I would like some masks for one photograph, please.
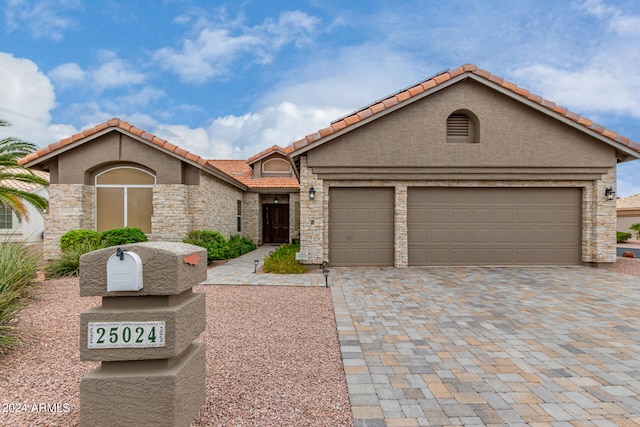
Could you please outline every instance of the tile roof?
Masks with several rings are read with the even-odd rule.
[[[55,152],[69,145],[77,142],[106,129],[111,128],[118,128],[137,136],[155,145],[163,148],[179,156],[203,166],[207,165],[207,160],[172,144],[167,141],[138,128],[128,123],[117,118],[113,118],[92,128],[87,129],[55,143],[51,144],[32,153],[19,160],[19,164],[23,165]]]
[[[260,178],[254,178],[253,173],[253,169],[250,165],[248,160],[208,160],[211,165],[241,182],[249,188],[284,188],[295,189],[299,188],[298,180],[294,177],[272,176],[264,176]]]
[[[289,154],[302,150],[306,147],[373,116],[418,96],[424,92],[437,87],[463,74],[473,75],[481,78],[545,108],[555,113],[605,137],[612,141],[623,145],[640,154],[640,144],[568,110],[531,92],[475,66],[468,63],[455,69],[446,71],[411,87],[355,112],[334,122],[329,126],[292,143],[289,147],[285,148]]]
[[[293,151],[293,147],[289,146],[284,148],[277,145],[275,145],[267,149],[250,157],[247,161],[248,164],[251,164],[272,154],[277,153],[287,156],[291,152]]]
[[[249,161],[256,161],[266,156],[276,153],[287,155],[287,150],[276,145],[253,156],[248,161],[240,160],[208,160],[191,153],[160,138],[117,118],[115,118],[40,149],[19,160],[20,165],[28,164],[93,135],[110,128],[118,128],[137,136],[157,146],[165,149],[178,156],[196,163],[204,167],[212,168],[248,187],[255,188],[299,188],[297,178],[285,177],[264,177],[257,179],[253,177],[253,170],[250,165]]]
[[[640,193],[634,195],[623,198],[617,199],[617,210],[636,209],[640,209]]]
[[[28,183],[16,180],[2,180],[0,185],[10,188],[27,192],[33,191],[41,187],[41,184]],[[36,170],[31,170],[35,175],[48,181],[49,181],[49,173],[44,171]],[[26,172],[16,168],[8,169],[9,172],[14,173],[22,173]]]

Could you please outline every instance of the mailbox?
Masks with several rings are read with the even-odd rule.
[[[112,255],[107,262],[107,291],[139,291],[143,286],[143,278],[142,261],[138,254],[118,248],[116,253]]]

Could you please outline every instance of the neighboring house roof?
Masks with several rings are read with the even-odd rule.
[[[635,210],[640,209],[640,193],[634,195],[623,198],[617,199],[617,210]]]
[[[2,186],[13,189],[28,192],[32,192],[43,186],[39,185],[41,184],[23,182],[18,180],[2,180],[1,182]],[[31,169],[31,171],[37,176],[48,181],[49,181],[49,173],[45,171],[35,170]],[[29,172],[16,168],[11,168],[7,170],[12,173],[27,173]]]
[[[277,176],[263,176],[260,178],[254,178],[253,169],[250,165],[248,160],[209,160],[210,164],[238,180],[250,188],[291,188],[296,189],[300,187],[297,179],[293,177]]]
[[[297,141],[285,149],[292,157],[296,157],[313,148],[362,125],[435,92],[467,78],[471,78],[506,94],[570,125],[610,144],[633,158],[640,158],[640,143],[631,140],[562,107],[512,83],[470,64],[466,64],[455,69],[446,71],[422,82],[363,108],[334,122],[330,126]]]

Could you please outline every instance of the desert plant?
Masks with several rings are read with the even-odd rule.
[[[223,235],[217,231],[211,230],[191,230],[183,240],[183,242],[203,247],[207,250],[207,258],[209,264],[214,260],[222,260],[226,258],[226,250],[227,242]]]
[[[101,234],[93,230],[80,229],[76,230],[72,230],[64,234],[60,239],[60,250],[64,253],[74,249],[82,244],[86,242],[91,243],[98,245],[101,239]]]
[[[279,274],[301,274],[307,271],[306,267],[299,262],[295,257],[297,252],[299,252],[300,248],[299,244],[286,244],[281,246],[269,256],[265,257],[264,262],[263,269],[265,272]]]
[[[51,261],[45,268],[44,271],[46,277],[51,278],[70,276],[78,276],[80,267],[80,258],[83,254],[97,250],[105,247],[103,243],[91,240],[87,240],[79,243],[66,251],[62,253],[61,257]]]
[[[17,329],[17,317],[20,311],[28,305],[32,298],[33,285],[35,276],[38,269],[39,256],[23,243],[6,243],[0,243],[0,354],[3,354],[20,343],[20,335]]]
[[[616,239],[617,243],[624,243],[632,237],[632,234],[627,232],[621,232],[617,231],[616,234]]]
[[[632,224],[629,228],[634,231],[635,231],[637,240],[638,239],[640,239],[640,223],[634,223],[636,224]]]
[[[146,235],[141,229],[132,227],[123,228],[108,230],[101,233],[101,241],[104,247],[108,247],[149,241]]]

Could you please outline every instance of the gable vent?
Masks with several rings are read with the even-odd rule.
[[[469,117],[464,114],[453,114],[448,117],[447,122],[447,136],[457,138],[468,138],[470,135],[470,126]]]

